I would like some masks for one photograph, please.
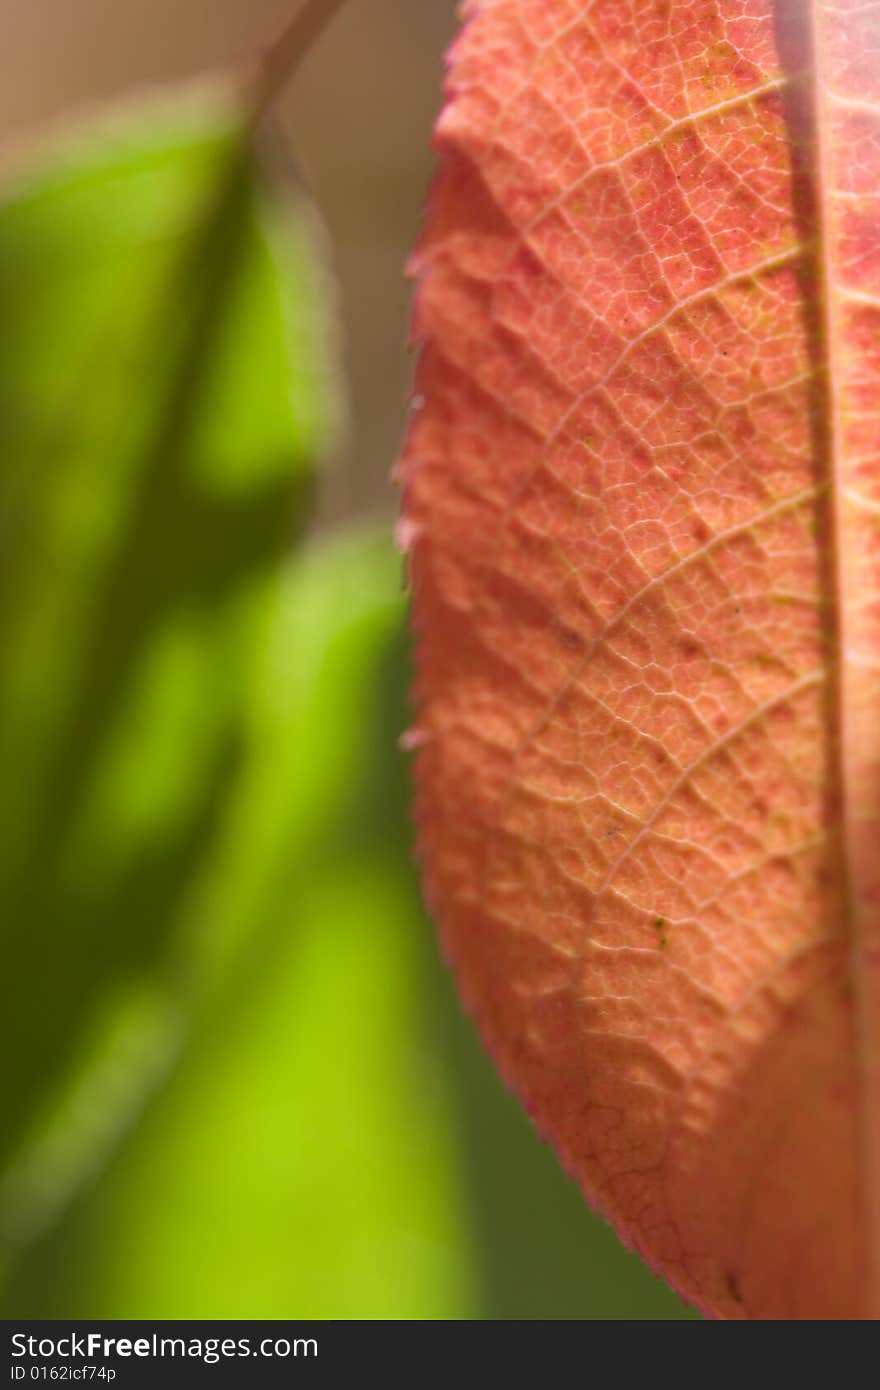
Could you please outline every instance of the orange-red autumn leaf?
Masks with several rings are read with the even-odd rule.
[[[486,0],[468,5],[437,136],[442,168],[417,259],[418,400],[403,465],[417,645],[416,729],[420,846],[428,894],[464,996],[500,1066],[591,1201],[687,1299],[720,1318],[871,1318],[880,1315],[880,217],[880,0]]]

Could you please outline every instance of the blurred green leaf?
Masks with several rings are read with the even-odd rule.
[[[276,597],[280,557],[301,529],[311,492],[314,458],[326,440],[332,412],[322,304],[308,209],[295,194],[270,193],[233,100],[219,88],[103,119],[19,170],[0,192],[0,944],[0,1264],[41,1228],[137,1113],[146,1085],[163,1074],[183,1037],[209,963],[198,907],[242,780],[256,663]]]
[[[65,1308],[65,1315],[180,1317],[466,1317],[475,1297],[467,1218],[457,1160],[453,1105],[440,1056],[432,1055],[422,996],[419,920],[405,848],[404,798],[396,752],[402,682],[395,652],[402,618],[399,563],[386,537],[364,535],[307,554],[291,571],[263,662],[245,760],[249,771],[203,903],[204,925],[235,937],[234,919],[249,922],[248,949],[237,953],[235,971],[219,972],[217,987],[183,1063],[122,1146],[112,1167],[18,1275],[5,1308]]]
[[[206,925],[224,921],[232,940],[250,922],[249,948],[219,982],[183,1063],[121,1146],[112,1165],[19,1269],[2,1309],[6,1316],[94,1317],[569,1318],[686,1317],[680,1304],[587,1208],[499,1080],[459,1011],[420,906],[411,855],[407,776],[396,742],[406,719],[407,665],[398,561],[385,536],[355,535],[304,553],[291,569],[260,671],[241,794],[204,908]]]

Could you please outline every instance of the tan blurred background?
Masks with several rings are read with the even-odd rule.
[[[350,408],[347,436],[326,478],[322,512],[325,517],[394,510],[397,501],[387,479],[401,434],[412,362],[405,346],[410,295],[402,270],[417,231],[431,170],[430,129],[440,101],[443,52],[453,33],[457,0],[347,0],[287,89],[280,110],[293,155],[310,184],[327,224],[341,297]],[[94,101],[149,83],[178,78],[227,63],[245,61],[295,8],[298,0],[0,0],[0,141],[12,141]]]

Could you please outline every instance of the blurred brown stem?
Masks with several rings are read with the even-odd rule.
[[[258,59],[251,81],[251,98],[249,103],[255,125],[262,119],[274,103],[289,78],[296,70],[318,36],[342,6],[346,0],[303,0],[297,12],[266,47]]]

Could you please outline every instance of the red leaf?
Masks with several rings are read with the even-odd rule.
[[[419,401],[403,463],[417,643],[417,773],[421,855],[428,894],[464,996],[499,1064],[592,1203],[689,1299],[720,1318],[876,1318],[880,1309],[880,1],[853,0],[492,0],[468,6],[469,23],[452,56],[448,103],[437,128],[442,167],[418,257]]]

